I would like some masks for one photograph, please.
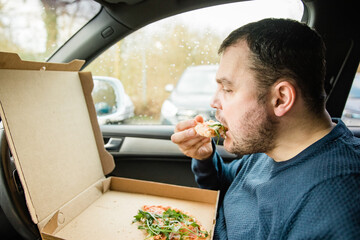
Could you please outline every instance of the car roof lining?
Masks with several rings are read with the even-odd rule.
[[[130,5],[136,4],[145,0],[103,0],[105,1],[100,1],[104,3],[105,2],[111,4],[124,3]]]
[[[134,5],[130,5],[125,3],[110,4],[105,0],[95,0],[103,5],[106,10],[112,17],[122,24],[130,28],[135,30],[158,20],[171,16],[185,12],[198,9],[205,7],[215,6],[216,5],[230,3],[248,1],[252,0],[166,0],[166,4],[164,4],[164,0],[145,0],[141,1]],[[141,13],[141,18],[139,14],[139,13]]]

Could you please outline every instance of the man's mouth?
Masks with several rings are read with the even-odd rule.
[[[219,123],[220,121],[221,125],[222,125],[228,130],[229,129],[227,125],[225,120],[221,118],[217,113],[215,117],[218,121]]]
[[[216,116],[215,116],[219,123],[222,125],[223,129],[223,134],[220,135],[225,139],[227,136],[227,132],[228,134],[229,129],[227,125],[225,120],[218,115],[220,114],[216,114]]]

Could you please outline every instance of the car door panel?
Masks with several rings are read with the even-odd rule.
[[[191,159],[183,154],[175,144],[171,142],[170,138],[175,126],[159,126],[149,125],[131,126],[107,125],[101,127],[102,132],[107,149],[114,157],[116,167],[111,174],[113,176],[124,177],[168,183],[186,186],[197,186],[191,168]],[[223,157],[225,161],[232,161],[236,156],[225,151],[220,144],[217,149]],[[116,144],[111,143],[116,142]]]

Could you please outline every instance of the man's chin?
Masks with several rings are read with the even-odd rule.
[[[223,144],[224,149],[228,152],[232,154],[234,154],[240,157],[246,154],[243,151],[243,149],[239,150],[236,146],[236,145],[231,138],[228,137],[224,139]]]
[[[223,142],[223,146],[225,150],[231,153],[232,150],[231,145],[232,147],[232,142],[230,138],[226,137]]]

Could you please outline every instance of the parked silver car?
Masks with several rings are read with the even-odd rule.
[[[175,124],[180,121],[192,118],[199,114],[203,116],[206,119],[215,119],[215,109],[210,107],[210,101],[216,90],[216,84],[215,77],[218,66],[216,65],[201,65],[197,66],[192,66],[187,68],[182,75],[175,87],[171,84],[166,86],[166,90],[172,92],[168,99],[164,101],[161,111],[161,124]]]

